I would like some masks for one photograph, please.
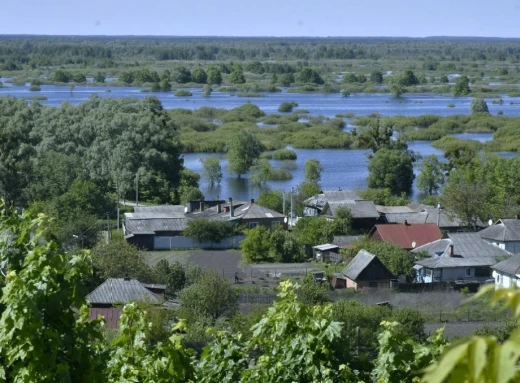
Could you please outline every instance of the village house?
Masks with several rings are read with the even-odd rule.
[[[324,191],[317,195],[305,200],[303,213],[304,217],[309,217],[322,216],[329,219],[336,219],[338,209],[342,208],[346,208],[350,211],[353,221],[353,226],[359,229],[370,229],[378,220],[380,216],[376,209],[375,204],[371,201],[365,200],[360,197],[352,190],[331,190]]]
[[[390,282],[397,279],[384,265],[377,256],[365,250],[360,250],[348,265],[339,273],[334,273],[332,283],[335,288],[353,288],[357,290],[365,288],[386,288],[390,287]]]
[[[91,305],[89,315],[90,319],[95,319],[99,316],[104,316],[107,328],[117,328],[122,310],[121,306],[128,303],[140,301],[155,305],[159,305],[163,304],[166,285],[150,284],[145,284],[130,278],[112,278],[108,279],[85,297]]]
[[[480,236],[486,241],[507,251],[514,254],[520,253],[520,219],[500,219],[495,223],[479,232]]]
[[[228,201],[189,201],[187,206],[177,205],[143,206],[135,207],[133,213],[125,213],[123,227],[125,238],[127,242],[149,250],[180,248],[230,248],[237,247],[244,236],[237,236],[226,238],[218,243],[200,243],[193,238],[185,237],[183,234],[190,220],[205,219],[226,221],[251,229],[261,224],[269,228],[280,228],[287,229],[287,219],[285,215],[259,205],[253,199],[249,202],[234,201],[231,197]]]
[[[443,235],[437,225],[429,223],[425,224],[410,224],[406,220],[404,224],[381,224],[375,225],[369,235],[371,239],[378,241],[383,241],[392,243],[408,251],[428,243],[441,239]]]
[[[447,237],[424,245],[414,249],[412,253],[419,254],[427,254],[427,257],[419,260],[415,262],[416,278],[416,282],[425,283],[455,281],[468,281],[483,282],[491,278],[492,272],[491,267],[501,261],[511,256],[509,252],[491,244],[482,239],[478,233],[449,233]]]
[[[495,288],[510,288],[515,287],[520,288],[520,254],[518,254],[513,256],[498,263],[491,267],[493,271],[492,275],[495,281]]]
[[[386,206],[376,205],[376,208],[380,214],[383,222],[391,224],[395,223],[402,224],[406,222],[410,224],[436,224],[443,233],[445,234],[449,232],[463,232],[467,230],[467,228],[463,222],[455,215],[447,213],[444,209],[439,206],[435,207],[430,205],[412,203],[406,206]]]

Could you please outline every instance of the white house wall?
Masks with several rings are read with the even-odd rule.
[[[520,241],[513,241],[503,242],[484,239],[485,241],[494,245],[513,254],[515,254],[520,253]]]
[[[493,271],[492,275],[495,280],[495,287],[498,288],[508,288],[513,287],[515,286],[520,288],[520,278],[517,276],[512,276],[508,274],[503,273],[495,271]]]

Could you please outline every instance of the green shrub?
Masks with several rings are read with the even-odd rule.
[[[182,89],[178,89],[174,94],[174,96],[179,97],[187,97],[192,96],[192,92],[191,92],[188,90]]]
[[[297,154],[293,150],[287,149],[282,149],[274,152],[272,157],[276,160],[296,160],[297,158]]]
[[[287,102],[282,102],[278,108],[278,111],[287,113],[292,112],[294,107],[298,107],[299,106],[298,103],[297,103],[293,101],[285,101]]]
[[[32,85],[29,87],[29,91],[41,91],[41,87],[38,85]]]

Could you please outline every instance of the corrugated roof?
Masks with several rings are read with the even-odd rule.
[[[449,233],[447,238],[432,242],[416,248],[411,252],[415,253],[425,251],[428,253],[429,257],[416,262],[416,264],[431,268],[465,267],[476,266],[490,266],[495,264],[502,259],[511,255],[510,253],[491,244],[482,239],[478,233]],[[453,245],[453,252],[454,256],[449,256],[450,245]]]
[[[411,224],[407,225],[401,224],[387,224],[385,225],[376,225],[372,232],[372,236],[377,231],[380,235],[383,241],[387,241],[392,243],[405,249],[410,249],[414,248],[413,244],[415,241],[415,247],[421,246],[425,244],[442,238],[442,233],[436,224]]]
[[[351,280],[355,281],[363,271],[376,257],[375,255],[365,250],[360,250],[357,254],[347,266],[343,269],[342,274],[346,276]]]
[[[520,219],[499,219],[495,224],[488,227],[479,232],[480,236],[483,238],[494,240],[502,242],[513,241],[520,241]]]
[[[131,218],[125,217],[125,226],[126,234],[155,234],[156,232],[177,231],[184,231],[186,228],[188,223],[188,219],[184,217],[180,218],[171,218],[141,219]]]
[[[340,207],[345,207],[350,210],[353,218],[379,218],[379,214],[373,201],[364,200],[351,190],[328,190],[330,191],[325,191],[304,201],[306,206],[316,207],[322,210],[328,207],[330,210],[330,215],[335,217],[335,211]]]
[[[92,304],[124,304],[135,301],[143,300],[154,304],[158,304],[162,303],[162,298],[154,294],[138,281],[134,279],[111,278],[108,279],[89,294],[87,295],[86,299]]]
[[[492,268],[500,272],[502,272],[511,275],[516,275],[520,274],[520,254],[517,254],[492,266]]]
[[[341,207],[345,207],[349,209],[353,218],[379,218],[380,215],[376,208],[375,204],[371,201],[363,200],[359,200],[351,203],[339,202],[329,202],[329,207],[331,211],[331,216],[336,216],[336,210]]]
[[[339,248],[339,246],[331,244],[325,244],[321,245],[313,246],[313,249],[324,251],[328,250],[335,249]]]
[[[361,236],[334,236],[333,239],[332,244],[342,247],[350,245],[357,241],[360,237]]]
[[[164,215],[170,217],[178,217],[184,215],[186,209],[184,205],[157,205],[153,206],[134,206],[134,213],[137,215],[147,215],[152,214],[156,215],[159,214]]]
[[[239,209],[238,213],[242,213],[242,219],[268,218],[284,218],[285,216],[273,210],[259,205],[254,203],[248,205],[242,209]]]
[[[376,205],[376,208],[378,212],[386,214],[395,214],[412,213],[416,213],[413,209],[408,206],[388,206]]]

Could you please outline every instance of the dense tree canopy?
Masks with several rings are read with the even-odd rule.
[[[368,184],[370,188],[388,188],[395,194],[399,194],[402,192],[410,192],[415,177],[413,171],[413,164],[414,158],[407,151],[382,149],[375,153],[368,166],[369,172]]]

